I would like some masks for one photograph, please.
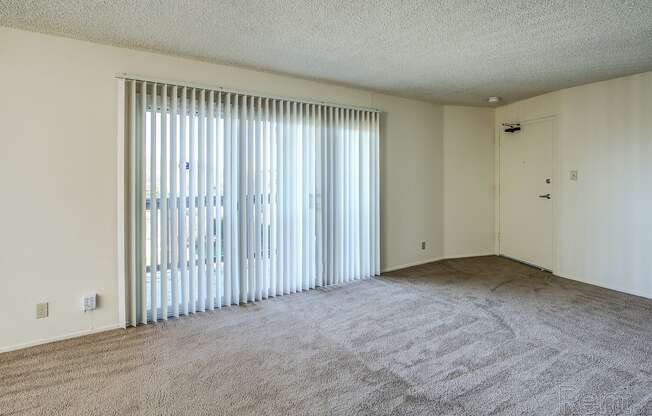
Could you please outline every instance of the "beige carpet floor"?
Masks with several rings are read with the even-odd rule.
[[[113,331],[0,355],[0,414],[5,415],[383,415],[575,415],[652,415],[652,301],[563,279],[500,257],[480,257],[438,262],[347,285],[272,299],[252,305],[232,307],[155,325]]]

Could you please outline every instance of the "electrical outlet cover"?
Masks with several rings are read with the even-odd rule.
[[[82,311],[85,312],[89,311],[97,309],[96,308],[96,303],[97,295],[93,293],[85,296],[82,299]]]
[[[45,303],[41,303],[37,304],[36,318],[39,319],[46,318],[48,315],[48,304],[46,301]]]

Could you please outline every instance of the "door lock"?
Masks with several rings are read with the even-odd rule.
[[[551,199],[551,194],[547,193],[549,194],[539,195],[539,198]]]

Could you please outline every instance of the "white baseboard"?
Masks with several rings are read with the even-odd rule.
[[[493,256],[497,255],[493,252],[483,252],[485,253],[480,253],[468,254],[458,255],[444,256],[443,259],[457,259],[475,257],[480,257]]]
[[[492,252],[486,252],[484,253],[470,254],[450,256],[439,257],[400,265],[395,266],[391,266],[382,270],[381,269],[381,273],[389,272],[411,267],[429,263],[444,260],[448,260],[466,258],[475,257],[496,256],[496,254]]]
[[[19,344],[4,347],[0,347],[0,353],[18,350],[30,347],[49,343],[59,341],[70,339],[93,334],[107,331],[115,329],[122,328],[118,323],[109,325],[97,328],[70,333],[45,339],[37,340]]]
[[[648,299],[652,299],[652,293],[646,293],[642,291],[622,288],[623,287],[617,287],[614,285],[608,284],[601,282],[592,281],[592,280],[559,273],[553,271],[553,274],[559,277],[573,281],[576,281],[582,283],[589,284],[589,285],[603,288],[630,295],[632,295]]]
[[[416,266],[433,262],[439,261],[445,259],[442,257],[437,257],[439,258],[435,258],[408,263],[400,265],[392,266],[389,267],[381,270],[381,273],[389,272],[406,268]]]

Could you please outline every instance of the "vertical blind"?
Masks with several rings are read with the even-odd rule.
[[[127,323],[134,325],[231,305],[256,301],[324,286],[343,283],[379,274],[379,112],[136,80],[125,80],[128,150],[128,248]]]

